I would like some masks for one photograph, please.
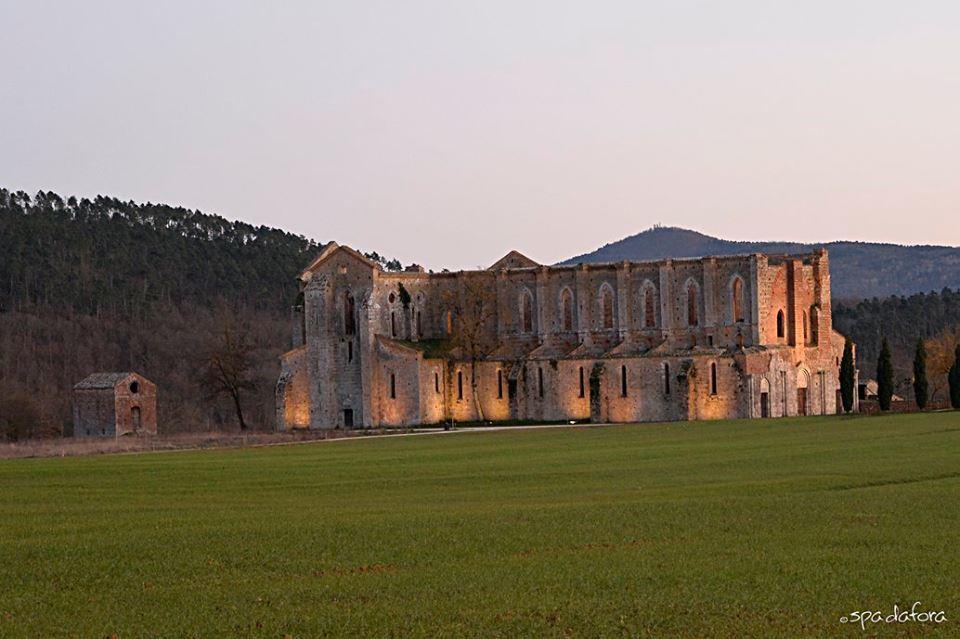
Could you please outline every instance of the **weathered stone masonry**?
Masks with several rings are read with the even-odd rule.
[[[620,422],[778,416],[837,413],[838,374],[844,339],[831,325],[829,261],[825,250],[806,255],[751,255],[645,262],[543,266],[514,251],[486,270],[452,273],[386,272],[354,250],[331,242],[300,276],[302,296],[293,312],[293,349],[284,355],[277,390],[277,429],[396,426],[479,419],[494,420],[582,420]],[[488,297],[485,342],[492,345],[473,363],[456,349],[444,348],[456,326],[450,301],[479,293]]]

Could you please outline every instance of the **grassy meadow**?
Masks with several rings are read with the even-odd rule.
[[[769,637],[960,636],[960,412],[921,415],[633,425],[396,437],[243,449],[0,461],[0,637],[187,637],[448,636]],[[840,617],[854,610],[888,611],[920,600],[923,610],[945,610],[944,624],[841,624]]]

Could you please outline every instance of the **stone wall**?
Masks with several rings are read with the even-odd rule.
[[[346,425],[350,411],[354,426],[401,425],[446,421],[567,420],[641,421],[794,415],[806,408],[808,415],[835,411],[839,353],[829,317],[829,273],[826,253],[797,256],[754,255],[645,262],[545,267],[514,254],[501,262],[512,267],[457,273],[385,272],[351,250],[331,244],[302,276],[304,345],[284,357],[278,389],[278,427],[334,428]],[[495,347],[473,365],[461,351],[440,358],[427,354],[435,343],[447,343],[456,326],[452,314],[478,296],[485,298],[486,336]],[[782,335],[778,336],[778,315],[782,315]]]

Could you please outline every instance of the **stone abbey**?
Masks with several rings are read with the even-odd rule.
[[[626,422],[829,414],[838,413],[839,365],[845,339],[832,328],[829,265],[826,250],[804,255],[747,255],[637,262],[543,266],[514,250],[486,270],[428,273],[417,267],[390,273],[353,249],[330,242],[300,276],[301,295],[293,312],[293,349],[283,355],[277,390],[277,425],[280,430],[377,427],[473,421],[561,421]]]

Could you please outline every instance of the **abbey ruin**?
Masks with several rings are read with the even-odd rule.
[[[279,430],[377,427],[473,421],[561,421],[626,422],[829,414],[838,413],[839,365],[845,339],[832,328],[829,263],[826,251],[803,255],[750,255],[547,267],[513,251],[486,270],[428,273],[418,268],[388,273],[353,249],[330,242],[300,276],[301,296],[294,310],[293,349],[284,355],[277,390],[277,425]]]

